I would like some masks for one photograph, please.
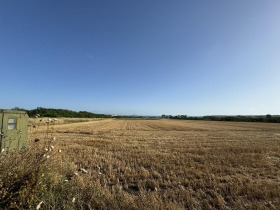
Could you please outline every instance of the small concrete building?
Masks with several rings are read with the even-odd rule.
[[[28,138],[28,116],[26,112],[17,110],[4,110],[0,109],[0,139],[1,153],[5,153],[8,151],[15,150],[19,150],[27,146]]]

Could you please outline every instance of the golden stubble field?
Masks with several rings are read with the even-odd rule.
[[[47,133],[47,127],[42,125],[38,128],[33,128],[30,133],[30,149],[25,153],[16,156],[12,162],[21,165],[23,160],[29,159],[29,165],[23,165],[22,173],[29,167],[37,167],[35,187],[27,190],[24,195],[31,197],[26,205],[34,205],[41,203],[40,209],[280,209],[280,124],[192,121],[170,120],[165,119],[155,120],[139,120],[105,119],[102,120],[50,126]],[[22,197],[16,197],[13,201],[15,206],[25,206],[18,204]],[[30,157],[37,159],[34,163],[30,161]],[[34,142],[37,137],[40,141]]]

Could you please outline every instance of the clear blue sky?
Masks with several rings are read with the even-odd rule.
[[[151,115],[171,114],[206,115],[225,114],[229,115],[242,114],[280,114],[280,0],[274,0],[106,0],[0,0],[0,64],[1,92],[0,108],[20,107],[30,109],[38,107],[61,108],[79,111],[83,110],[100,113]]]

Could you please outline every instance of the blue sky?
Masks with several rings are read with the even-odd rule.
[[[276,0],[142,0],[24,0],[0,0],[0,48],[1,108],[20,107],[30,109],[38,107],[61,108],[79,111],[83,110],[100,113],[151,115],[171,114],[204,115],[224,114],[228,115],[243,114],[280,114],[280,1]]]

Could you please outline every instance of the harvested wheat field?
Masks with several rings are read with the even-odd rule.
[[[280,209],[280,124],[221,122],[167,120],[137,120],[105,119],[101,120],[61,125],[51,125],[38,127],[30,131],[30,149],[17,154],[9,154],[6,159],[1,161],[1,168],[7,168],[6,172],[1,172],[2,179],[10,173],[13,180],[2,180],[2,185],[6,186],[6,190],[1,191],[2,200],[0,205],[4,208],[19,208],[58,209]]]

